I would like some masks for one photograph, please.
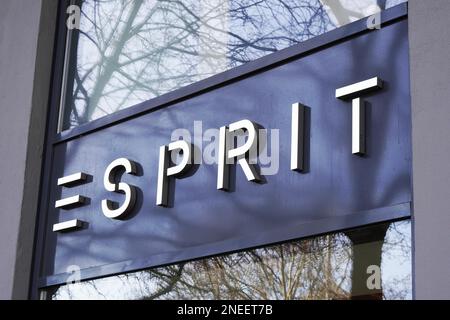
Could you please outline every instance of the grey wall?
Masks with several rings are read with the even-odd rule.
[[[409,0],[410,57],[411,62],[413,150],[414,236],[414,246],[415,294],[417,299],[450,299],[450,160],[450,14],[450,0]]]
[[[56,7],[57,0],[1,0],[0,9],[0,156],[1,161],[0,192],[0,299],[27,298],[31,265],[32,250],[43,144],[52,57]]]

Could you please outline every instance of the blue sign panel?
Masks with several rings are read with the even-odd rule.
[[[304,50],[305,43],[239,69],[243,70],[264,62],[263,67],[230,79],[235,70],[221,75],[222,82],[151,108],[144,104],[127,110],[127,115],[112,116],[93,124],[99,126],[82,134],[63,136],[55,142],[49,191],[42,275],[43,285],[60,284],[71,265],[80,266],[82,279],[165,264],[349,228],[367,224],[410,216],[411,186],[411,130],[407,28],[407,21],[400,19],[386,24],[379,30],[362,30],[349,37],[338,39],[340,29],[335,32],[333,42]]]

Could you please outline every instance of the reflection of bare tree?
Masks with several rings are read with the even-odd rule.
[[[82,283],[79,288],[68,286],[62,287],[57,290],[53,298],[111,298],[112,283],[121,282],[122,298],[128,297],[146,299],[333,299],[366,298],[404,299],[410,297],[411,291],[410,223],[406,221],[358,229],[354,231],[323,236],[311,239],[199,260],[110,278]],[[383,290],[370,290],[364,285],[368,275],[365,271],[367,266],[374,263],[383,268]],[[390,261],[396,265],[385,265]]]
[[[150,298],[193,299],[347,299],[351,297],[377,299],[381,298],[400,299],[405,298],[410,290],[410,272],[405,272],[404,277],[397,277],[390,283],[386,283],[381,290],[369,290],[365,284],[368,276],[366,272],[368,265],[377,265],[381,267],[382,258],[387,259],[389,254],[401,261],[410,259],[410,241],[406,229],[398,230],[398,224],[385,224],[356,230],[351,232],[329,235],[303,241],[275,246],[192,262],[183,265],[147,271],[139,274],[140,280],[154,282],[158,278],[158,285],[149,293],[141,292],[142,296]],[[172,268],[183,273],[174,277]]]
[[[191,299],[293,299],[341,298],[346,297],[346,285],[348,288],[348,271],[351,269],[345,244],[345,238],[338,236],[328,236],[311,240],[265,248],[197,261],[185,264],[182,276],[178,280],[176,286],[172,285],[171,277],[167,277],[164,273],[172,271],[166,268],[147,271],[147,276],[167,280],[156,290],[163,293],[160,298]],[[338,247],[342,250],[332,250]]]
[[[122,276],[125,281],[139,283],[139,296],[145,299],[343,299],[348,297],[350,288],[351,252],[351,246],[345,236],[337,234],[326,236],[304,241],[263,248],[176,265],[144,271],[133,275]]]
[[[72,48],[77,51],[76,69],[74,73],[73,97],[68,97],[69,104],[74,103],[75,107],[70,108],[70,125],[74,126],[116,111],[122,108],[157,96],[302,41],[333,28],[319,0],[238,0],[230,1],[214,0],[208,1],[180,0],[107,0],[101,1],[87,0],[82,3],[82,20],[77,45]]]
[[[409,269],[412,263],[411,250],[412,252],[411,243],[411,236],[410,232],[405,232],[405,228],[410,231],[411,227],[409,221],[399,222],[390,224],[382,249],[382,259],[386,261],[392,261],[397,260],[397,261],[409,264]],[[399,274],[386,281],[383,286],[383,299],[399,300],[413,297],[412,296],[412,270],[410,268],[409,272],[399,272]]]
[[[349,0],[212,0],[206,1],[186,0],[80,0],[82,7],[81,29],[77,31],[72,48],[74,52],[69,81],[73,81],[73,90],[67,95],[65,128],[75,126],[165,93],[308,39],[341,25],[362,17],[366,14],[343,6]],[[384,10],[387,1],[364,0],[366,6],[371,3]]]

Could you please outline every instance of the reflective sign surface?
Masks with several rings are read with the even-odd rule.
[[[411,184],[410,110],[407,29],[406,19],[372,30],[315,50],[236,80],[95,131],[55,144],[49,194],[43,271],[46,285],[61,282],[69,267],[75,265],[81,268],[82,277],[86,278],[154,266],[349,228],[370,223],[410,216]],[[237,164],[230,166],[228,191],[218,190],[218,182],[221,128],[245,119],[257,125],[258,139],[257,165],[249,165],[253,157],[236,154]],[[167,201],[156,206],[161,147],[181,138],[193,146],[185,149],[194,160],[188,171],[167,174]],[[356,105],[351,98],[339,99],[335,90],[376,77],[383,81],[382,88],[362,94]],[[299,118],[293,120],[293,104],[307,107],[302,113],[301,170],[293,171],[291,165],[292,141],[299,141],[299,131],[291,130]],[[231,139],[237,149],[249,140],[247,130],[242,135]],[[262,180],[250,181],[255,166]],[[176,161],[184,161],[182,151],[170,166],[177,169]],[[114,168],[110,166],[117,158],[125,165]]]

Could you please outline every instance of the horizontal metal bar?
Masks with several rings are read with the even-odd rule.
[[[53,225],[53,232],[65,232],[77,230],[83,227],[83,221],[76,219],[72,220],[71,220],[59,223]]]
[[[336,90],[336,98],[343,99],[348,99],[359,96],[365,93],[370,92],[374,90],[381,89],[383,86],[383,82],[379,77],[375,77],[370,79],[353,84],[340,88]]]
[[[74,206],[82,205],[86,203],[87,199],[86,197],[79,195],[75,195],[77,196],[74,196],[58,200],[55,203],[55,208],[66,208]]]
[[[90,268],[82,269],[80,275],[80,280],[90,280],[98,278],[142,270],[154,267],[159,267],[164,265],[213,256],[219,254],[228,254],[234,252],[290,241],[296,240],[307,237],[316,236],[333,232],[338,232],[372,224],[401,220],[409,218],[411,214],[411,210],[410,201],[392,206],[357,212],[332,218],[312,221],[309,223],[298,225],[291,225],[281,230],[277,230],[257,235],[253,234],[248,236],[189,248],[185,250],[178,251],[159,254],[144,258],[126,261]],[[39,288],[65,284],[70,273],[62,273],[39,278]],[[236,248],[236,250],[229,252],[231,247]],[[246,246],[241,246],[244,242]]]
[[[57,184],[59,186],[72,186],[81,183],[85,182],[87,179],[87,174],[82,172],[78,172],[58,179]]]
[[[138,104],[116,112],[82,125],[69,129],[55,135],[52,142],[54,144],[65,142],[138,116],[144,113],[150,112],[190,98],[194,96],[255,74],[255,73],[262,72],[299,57],[309,54],[318,50],[362,33],[371,32],[377,32],[377,30],[368,29],[367,24],[367,18],[349,24],[290,47],[273,53],[258,59],[221,73],[206,79]],[[407,3],[403,3],[381,12],[381,23],[382,27],[407,17]]]

